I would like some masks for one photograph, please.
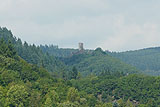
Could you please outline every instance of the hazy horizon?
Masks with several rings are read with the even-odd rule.
[[[148,0],[94,0],[77,0],[79,1],[71,0],[36,0],[0,0],[0,26],[6,27],[12,31],[13,35],[29,43],[38,45],[43,44],[50,44],[57,45],[61,48],[78,48],[78,43],[83,41],[85,49],[94,49],[100,46],[103,50],[118,51],[122,51],[142,49],[144,48],[160,46],[160,15],[158,14],[160,9],[159,5],[160,1],[156,0],[152,1]]]

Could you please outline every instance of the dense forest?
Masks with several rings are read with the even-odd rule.
[[[104,71],[117,72],[122,72],[126,74],[129,73],[127,74],[137,73],[138,71],[137,69],[127,64],[126,64],[119,60],[105,53],[101,48],[97,48],[96,50],[91,53],[83,52],[85,53],[79,53],[75,54],[70,57],[66,58],[62,58],[62,61],[67,65],[71,66],[76,67],[78,71],[82,73],[83,75],[87,75],[92,74],[98,75],[102,72]]]
[[[69,54],[63,57],[53,56],[53,50],[52,53],[48,52],[41,49],[43,46],[30,45],[26,42],[22,43],[22,41],[13,36],[13,34],[6,28],[0,28],[0,107],[158,107],[160,104],[160,76],[150,76],[142,74],[139,70],[132,66],[127,64],[105,52],[99,48],[93,51],[78,52],[78,50],[74,50],[71,56],[69,52]]]
[[[135,67],[140,70],[144,73],[149,75],[153,75],[155,76],[160,75],[160,47],[153,47],[151,48],[147,48],[133,51],[119,52],[104,51],[109,55],[119,59],[124,62]],[[59,57],[65,58],[69,57],[73,55],[73,53],[75,53],[78,51],[75,49],[67,49],[59,48],[55,46],[51,45],[50,46],[46,45],[47,46],[41,46],[42,51],[45,53],[47,53],[47,52],[54,56]],[[95,50],[85,50],[85,52],[91,53]]]
[[[70,57],[79,51],[78,49],[63,48],[59,48],[57,47],[59,46],[55,45],[51,44],[53,45],[43,45],[45,46],[41,45],[39,46],[44,53],[50,53],[48,54],[52,55],[56,57],[60,57],[65,58]],[[94,50],[85,49],[84,52],[87,53],[92,53],[93,51]]]
[[[59,69],[61,68],[65,68],[63,64],[64,63],[62,63],[52,55],[50,55],[47,53],[42,52],[42,51],[39,46],[34,45],[36,44],[30,45],[26,42],[22,43],[21,39],[19,37],[18,39],[14,36],[13,35],[11,31],[10,31],[6,28],[0,28],[0,38],[3,38],[7,43],[10,42],[12,43],[19,56],[29,63],[39,65],[37,66],[41,66],[41,65],[47,69],[47,70],[52,72],[57,71],[61,70]]]
[[[119,52],[104,51],[109,55],[119,59],[124,62],[135,67],[143,72],[143,73],[156,76],[159,75],[160,75],[160,47],[153,47],[151,48],[147,48],[133,51]],[[56,57],[65,58],[71,57],[71,56],[79,50],[75,49],[70,49],[58,48],[58,46],[54,45],[46,45],[44,46],[40,46],[40,47],[44,53],[50,53],[50,55],[52,55]],[[86,53],[91,53],[95,50],[85,50]]]
[[[153,75],[160,75],[160,47],[152,47],[154,48],[149,48],[132,51],[122,52],[107,52],[108,54],[121,60],[128,64],[132,65],[148,74]]]
[[[41,50],[45,53],[49,53],[51,55],[58,57],[67,57],[73,55],[73,53],[77,52],[78,50],[79,49],[74,49],[66,48],[68,49],[62,48],[58,48],[58,46],[56,45],[43,45],[45,46],[41,45],[40,46]]]

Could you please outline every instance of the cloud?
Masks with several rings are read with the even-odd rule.
[[[138,0],[120,0],[122,1],[116,0],[77,0],[79,1],[71,0],[0,0],[0,25],[8,28],[12,30],[14,35],[15,35],[30,43],[41,44],[57,44],[61,47],[70,47],[77,48],[78,42],[84,42],[86,48],[90,48],[94,49],[100,46],[105,50],[120,51],[128,50],[160,45],[159,41],[160,29],[159,24],[160,15],[157,14],[160,7],[158,7],[159,1],[155,0],[155,2],[142,0],[140,3]]]
[[[109,38],[105,40],[104,41],[101,46],[105,48],[106,49],[116,51],[133,50],[144,48],[150,47],[153,46],[158,46],[159,44],[160,37],[159,35],[160,33],[158,29],[159,29],[159,26],[157,24],[147,23],[141,25],[139,24],[131,24],[125,25],[124,23],[124,19],[116,20],[118,21],[114,26],[114,30],[116,31],[112,31],[115,33],[111,36],[109,36]]]

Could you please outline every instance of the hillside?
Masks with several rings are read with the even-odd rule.
[[[98,75],[99,74],[102,72],[106,71],[117,72],[130,73],[128,74],[133,73],[137,73],[138,71],[137,69],[127,64],[126,64],[119,60],[107,54],[100,49],[102,48],[97,48],[96,50],[91,53],[92,54],[87,53],[83,52],[85,53],[76,54],[70,57],[66,58],[65,58],[62,60],[66,65],[76,67],[78,71],[82,73],[83,75],[94,74]]]
[[[135,67],[143,72],[143,73],[156,76],[156,75],[160,75],[160,47],[154,47],[150,48],[147,48],[133,51],[119,52],[112,52],[106,51],[107,54],[113,57],[117,58],[122,61],[126,63]],[[51,54],[51,55],[55,55],[57,57],[68,57],[72,56],[72,54],[77,52],[79,50],[73,49],[65,49],[56,47],[51,45],[52,46],[41,46],[41,48],[45,53],[47,52]],[[89,53],[93,52],[93,50],[89,50]],[[72,57],[71,59],[73,59]]]
[[[56,83],[53,81],[55,81],[49,74],[46,70],[42,68],[38,68],[37,66],[29,64],[17,55],[12,45],[6,44],[5,43],[3,40],[1,40],[0,45],[0,106],[2,107],[13,106],[11,107],[19,106],[17,107],[21,106],[22,107],[31,105],[35,106],[40,105],[40,101],[43,99],[39,96],[44,93],[45,93],[46,89],[46,87],[50,84],[47,82],[51,81],[49,82]],[[45,84],[45,86],[42,82],[42,80]],[[37,90],[39,87],[39,91]]]
[[[106,51],[107,54],[124,62],[135,67],[143,72],[143,73],[151,75],[160,75],[160,47],[154,47],[150,48],[147,48],[133,51],[119,52],[114,52]],[[40,46],[40,47],[44,53],[48,53],[57,57],[63,57],[67,58],[68,57],[72,58],[67,60],[71,60],[75,58],[74,57],[76,57],[79,59],[81,57],[83,57],[83,55],[80,55],[80,57],[77,57],[77,54],[72,57],[69,56],[71,56],[79,50],[73,49],[67,49],[59,48],[53,45],[47,46],[48,45],[44,46]],[[85,50],[85,52],[91,53],[94,51],[92,50]],[[72,63],[69,61],[68,61],[68,62]],[[78,61],[77,59],[76,61]]]
[[[51,74],[42,67],[40,67],[28,63],[19,56],[14,48],[13,44],[9,43],[10,44],[6,44],[4,40],[2,39],[0,43],[0,107],[71,107],[88,106],[98,104],[97,100],[95,101],[95,97],[88,94],[84,92],[81,94],[76,88],[72,87],[72,85],[69,80],[64,80],[60,78],[53,78]],[[96,102],[92,103],[94,101]]]
[[[65,48],[58,48],[58,46],[51,45],[47,46],[49,45],[42,46],[44,45],[40,45],[41,50],[45,53],[49,53],[49,54],[54,56],[57,57],[68,57],[72,55],[74,53],[78,51],[78,49],[71,49],[67,48],[69,49]]]
[[[29,63],[34,64],[38,66],[41,66],[45,68],[49,71],[55,73],[52,75],[58,75],[60,76],[67,75],[64,77],[69,78],[69,72],[67,71],[71,71],[74,66],[78,69],[78,71],[82,72],[82,74],[87,75],[91,74],[92,73],[98,75],[100,72],[105,71],[111,71],[116,72],[116,71],[133,73],[138,71],[134,68],[118,60],[117,59],[105,54],[105,53],[100,50],[97,50],[94,52],[87,50],[84,51],[85,54],[75,54],[79,51],[78,50],[72,49],[58,49],[57,46],[49,45],[51,46],[44,46],[40,45],[40,47],[33,44],[34,45],[30,45],[26,42],[22,43],[21,39],[18,38],[18,39],[14,36],[13,35],[11,31],[10,31],[6,28],[0,28],[0,38],[3,38],[7,43],[10,42],[13,44],[19,56]],[[59,58],[55,58],[61,56],[62,61],[59,60]],[[56,57],[53,56],[56,52],[57,54]],[[68,65],[69,67],[65,66]]]
[[[60,69],[64,66],[57,66],[57,70],[53,72],[58,74],[62,74],[61,76],[52,74],[46,70],[43,61],[39,60],[33,64],[32,60],[29,60],[28,57],[25,59],[32,62],[30,64],[18,55],[22,52],[20,47],[18,52],[16,45],[18,47],[16,38],[12,40],[7,38],[2,38],[4,39],[0,39],[0,107],[136,107],[158,107],[160,104],[160,95],[159,97],[160,89],[160,77],[148,76],[140,74],[137,74],[138,70],[131,66],[126,64],[104,52],[101,48],[97,48],[96,50],[91,53],[85,52],[76,52],[74,55],[67,58],[59,58],[67,64],[67,71]],[[28,46],[29,50],[31,50],[28,55],[30,56],[33,54],[30,52],[38,52],[38,47],[34,46]],[[48,59],[52,55],[45,54]],[[85,77],[81,76],[81,73],[86,76]],[[53,65],[57,62],[52,62]],[[25,43],[21,46],[26,50],[23,46]],[[42,51],[42,55],[44,54]],[[37,56],[40,54],[36,54]],[[46,60],[49,61],[49,59]]]
[[[143,71],[146,71],[144,72],[152,75],[160,75],[160,71],[159,73],[160,69],[160,47],[156,47],[154,48],[148,48],[139,50],[131,51],[116,53],[117,52],[110,53],[112,52],[106,52],[110,55],[114,57],[118,58],[126,63],[136,67],[137,68]]]
[[[61,71],[66,69],[64,64],[52,55],[47,54],[49,53],[45,53],[40,49],[41,48],[37,46],[33,44],[34,45],[30,45],[26,42],[22,43],[21,39],[19,37],[18,39],[14,36],[13,35],[11,31],[6,28],[0,28],[0,38],[3,38],[7,43],[10,42],[13,44],[19,56],[29,63],[39,65],[37,66],[42,66],[48,70],[48,71],[52,72]]]
[[[159,88],[160,84],[159,82],[160,78],[158,77],[147,76],[141,75],[137,75],[133,74],[128,76],[123,76],[119,74],[117,76],[117,73],[103,73],[99,76],[90,76],[79,80],[75,80],[71,81],[74,87],[76,87],[78,90],[87,92],[89,94],[93,94],[100,100],[104,102],[109,102],[113,101],[112,105],[111,107],[159,107],[160,103],[159,96]],[[103,106],[105,107],[109,107],[111,106]]]
[[[50,53],[48,54],[52,55],[56,57],[60,57],[64,58],[72,56],[73,54],[78,52],[79,50],[78,49],[64,48],[59,48],[58,46],[54,45],[43,45],[45,46],[41,45],[40,46],[41,50],[45,53]],[[84,51],[87,53],[90,53],[94,50],[85,49]]]

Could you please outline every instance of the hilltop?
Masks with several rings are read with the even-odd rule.
[[[142,107],[158,107],[160,104],[159,88],[160,86],[160,77],[149,76],[141,74],[136,68],[121,61],[121,60],[110,55],[112,53],[107,53],[100,48],[93,50],[83,50],[85,51],[78,50],[74,51],[71,55],[69,54],[64,57],[53,56],[53,54],[46,52],[42,51],[40,47],[35,45],[30,45],[26,42],[22,43],[21,39],[17,39],[11,32],[5,28],[0,28],[0,106],[5,107],[71,107],[118,107],[116,106],[125,107],[135,107],[133,106]]]

